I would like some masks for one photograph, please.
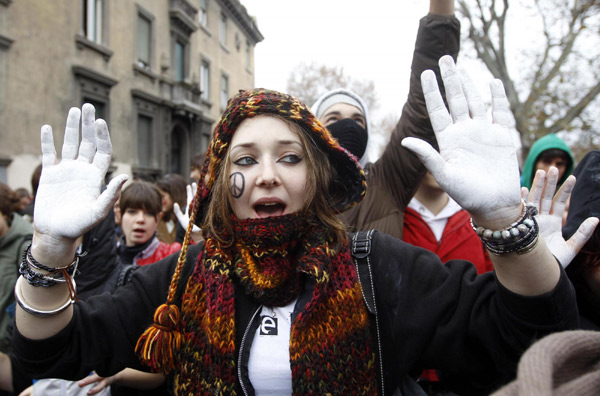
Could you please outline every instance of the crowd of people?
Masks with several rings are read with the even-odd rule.
[[[343,87],[324,93],[311,107],[284,93],[260,88],[244,90],[231,98],[215,128],[207,153],[194,156],[189,177],[170,173],[153,182],[117,177],[103,184],[113,152],[108,129],[90,104],[69,110],[61,159],[57,157],[50,125],[41,129],[42,163],[32,176],[32,196],[0,183],[0,309],[0,389],[8,394],[35,395],[71,394],[154,395],[313,395],[336,394],[383,395],[521,395],[538,385],[562,394],[598,394],[600,387],[600,315],[599,152],[591,152],[577,164],[566,143],[553,134],[536,141],[521,170],[513,142],[508,102],[501,81],[491,81],[491,120],[480,95],[468,77],[456,70],[461,27],[454,15],[454,0],[430,0],[430,13],[420,21],[410,75],[410,90],[399,120],[381,157],[370,163],[367,156],[371,127],[368,107],[359,95]],[[575,359],[575,370],[552,371]]]

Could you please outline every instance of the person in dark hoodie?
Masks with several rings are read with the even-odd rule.
[[[554,134],[548,134],[538,140],[532,145],[522,170],[522,180],[521,185],[530,189],[537,169],[541,169],[547,172],[550,166],[556,167],[559,172],[558,186],[560,187],[567,177],[573,173],[574,163],[574,158],[568,145],[560,138]]]
[[[582,329],[600,330],[600,228],[597,228],[592,236],[567,268],[566,272],[573,283],[577,293],[577,299]],[[578,165],[574,172],[577,182],[571,196],[570,206],[566,224],[563,228],[563,235],[569,239],[577,229],[577,222],[591,216],[600,218],[600,151],[592,151],[586,155]]]

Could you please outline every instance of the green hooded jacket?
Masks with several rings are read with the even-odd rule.
[[[567,153],[567,154],[570,159],[570,164],[568,164],[567,169],[563,177],[559,180],[558,185],[560,186],[573,171],[575,161],[570,149],[564,141],[553,133],[551,133],[539,139],[532,145],[524,165],[523,168],[521,180],[521,185],[530,189],[532,184],[535,173],[535,169],[534,167],[540,154],[545,151],[551,149],[559,149]]]

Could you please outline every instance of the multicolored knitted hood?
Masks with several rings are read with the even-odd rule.
[[[306,106],[297,99],[289,95],[267,89],[257,88],[258,89],[243,90],[229,100],[228,105],[221,117],[214,131],[212,140],[207,152],[206,159],[203,165],[200,180],[205,180],[206,184],[202,186],[200,208],[205,208],[210,198],[210,194],[217,175],[221,171],[224,159],[235,131],[244,120],[258,115],[271,114],[276,115],[299,126],[317,145],[327,156],[335,173],[332,178],[332,190],[329,196],[335,198],[330,201],[330,206],[336,213],[340,213],[352,207],[362,200],[366,192],[366,181],[364,172],[354,156],[340,146],[328,131]]]

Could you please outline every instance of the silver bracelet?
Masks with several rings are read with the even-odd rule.
[[[69,297],[65,303],[61,306],[55,309],[51,310],[40,310],[30,306],[24,299],[22,294],[21,285],[24,279],[24,276],[19,276],[15,285],[14,293],[16,301],[21,308],[26,312],[32,315],[40,317],[48,317],[59,313],[65,310],[72,304],[76,301],[70,291]],[[75,290],[75,281],[71,278],[72,289]]]

